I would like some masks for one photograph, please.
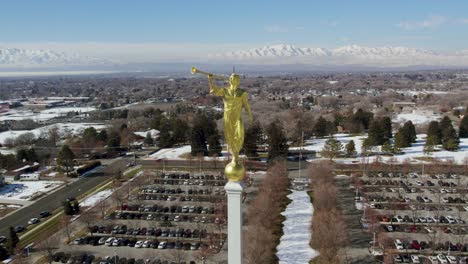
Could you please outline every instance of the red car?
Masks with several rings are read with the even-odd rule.
[[[417,240],[413,240],[411,245],[413,249],[417,250],[421,250],[421,246],[418,242]]]

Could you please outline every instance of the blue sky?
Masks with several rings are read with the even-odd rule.
[[[359,1],[261,1],[221,1],[185,0],[157,1],[81,0],[77,1],[49,0],[32,1],[16,0],[2,2],[0,21],[0,44],[6,45],[43,46],[47,43],[75,47],[81,43],[106,43],[110,44],[125,43],[141,44],[148,43],[172,47],[182,47],[186,45],[199,45],[208,50],[212,47],[257,47],[269,44],[287,43],[302,47],[319,47],[332,48],[353,44],[365,46],[401,46],[448,51],[468,49],[468,1],[402,0],[380,1],[373,0]]]

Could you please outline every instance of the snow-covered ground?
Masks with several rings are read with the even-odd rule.
[[[89,207],[93,206],[102,201],[108,197],[112,194],[112,190],[108,189],[110,190],[107,190],[101,191],[87,198],[80,203],[80,206],[83,207]]]
[[[405,153],[392,156],[380,156],[381,161],[387,161],[392,158],[399,163],[408,160],[414,163],[419,163],[424,162],[416,158],[427,157],[428,155],[424,154],[424,147],[426,134],[417,134],[417,142],[410,147],[401,149]],[[447,151],[440,148],[429,157],[431,157],[440,159],[445,161],[452,160],[461,165],[465,159],[468,159],[468,138],[460,138],[460,149],[457,151]],[[367,135],[351,136],[348,134],[335,134],[334,137],[342,143],[343,147],[351,140],[354,140],[357,153],[360,154],[362,150],[362,144]],[[323,149],[325,142],[328,138],[321,138],[317,139],[307,140],[303,149],[315,151],[319,152]],[[361,162],[362,158],[340,158],[335,160],[336,162],[351,163]],[[377,156],[369,156],[369,163],[375,160]],[[294,150],[299,148],[290,148]]]
[[[401,113],[403,114],[398,114],[394,119],[393,121],[399,123],[403,123],[408,121],[412,121],[412,123],[416,125],[429,123],[429,122],[433,121],[437,121],[442,117],[439,115],[433,115],[429,116],[415,113]]]
[[[60,181],[14,181],[0,188],[0,199],[5,200],[30,200],[32,197],[41,193],[46,193],[51,191],[55,189],[64,183]]]
[[[168,148],[162,149],[157,152],[150,155],[148,159],[156,159],[179,160],[183,160],[186,158],[180,157],[191,152],[191,147],[192,146],[189,145],[185,146],[171,148]],[[228,152],[224,151],[221,152],[222,156],[216,158],[219,160],[224,160],[229,158],[228,156]],[[211,160],[214,158],[212,157],[204,157],[204,160]],[[242,155],[239,156],[242,157]]]
[[[282,214],[286,219],[283,223],[283,235],[280,240],[280,243],[277,247],[277,254],[280,264],[303,264],[308,263],[314,257],[318,255],[318,252],[311,248],[309,244],[312,237],[311,226],[313,211],[313,206],[306,191],[299,191],[293,190],[291,194],[287,197],[293,201],[288,205],[286,209]]]
[[[430,94],[439,95],[449,94],[453,94],[452,92],[444,91],[431,90],[417,91],[413,91],[407,90],[409,91],[398,91],[398,92],[408,96],[421,95],[426,95]]]
[[[28,133],[33,133],[36,138],[37,138],[43,134],[46,134],[52,127],[57,127],[60,135],[71,134],[76,135],[80,134],[87,128],[93,126],[96,130],[100,130],[106,127],[106,125],[99,123],[58,123],[51,125],[42,127],[31,130],[25,130],[5,131],[0,133],[0,144],[3,144],[8,137],[14,139],[23,134]]]
[[[58,117],[66,115],[70,112],[77,112],[81,114],[84,113],[91,112],[97,109],[93,107],[58,107],[56,108],[52,108],[48,109],[38,112],[34,112],[30,110],[22,109],[13,109],[6,113],[7,114],[0,115],[0,121],[13,120],[23,120],[30,119],[36,121],[44,121],[52,119]]]
[[[134,134],[145,138],[147,135],[147,133],[150,133],[151,137],[154,139],[158,138],[160,133],[161,132],[155,129],[150,129],[152,130],[144,131],[140,131],[134,132]]]
[[[337,133],[339,134],[334,134],[335,139],[339,140],[343,145],[344,146],[352,140],[354,141],[356,150],[359,154],[361,152],[362,148],[362,143],[363,141],[367,136],[368,135],[350,136],[349,134],[341,133]],[[326,141],[329,138],[319,138],[315,139],[307,140],[304,142],[304,146],[302,149],[306,150],[319,152],[322,151]],[[290,150],[296,150],[301,149],[298,147],[291,147]]]

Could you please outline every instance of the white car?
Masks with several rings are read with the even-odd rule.
[[[438,254],[437,257],[437,258],[441,264],[448,264],[448,262],[446,256],[442,254]]]
[[[428,203],[432,201],[428,198],[428,197],[424,197],[422,198],[425,203]]]
[[[421,263],[420,260],[420,258],[416,255],[411,255],[411,259],[412,263]]]
[[[159,249],[165,249],[167,246],[167,242],[163,241],[159,243],[158,248]]]
[[[456,222],[455,218],[454,218],[451,216],[447,216],[446,219],[448,220],[449,224],[456,224]]]
[[[402,217],[398,215],[396,216],[395,217],[396,221],[399,222],[403,222],[403,217]]]
[[[144,242],[142,241],[138,241],[136,242],[134,247],[137,248],[141,248],[142,247]]]
[[[116,239],[114,239],[112,243],[112,246],[120,246],[122,242],[122,239],[120,238]]]
[[[429,256],[428,258],[431,264],[438,264],[439,262],[437,257],[433,256]]]
[[[448,262],[451,264],[457,264],[458,262],[458,261],[457,257],[453,256],[447,256]]]
[[[30,225],[36,224],[40,222],[41,221],[37,218],[33,218],[29,220],[28,223]]]
[[[468,206],[463,206],[463,209],[466,211],[468,211]]]
[[[397,239],[394,241],[395,246],[397,250],[402,250],[404,249],[403,242],[402,244],[401,240]]]
[[[113,237],[108,238],[105,242],[105,245],[108,246],[112,246],[112,244],[115,238]]]
[[[149,248],[150,244],[150,241],[146,240],[148,241],[144,241],[142,245],[143,248]]]

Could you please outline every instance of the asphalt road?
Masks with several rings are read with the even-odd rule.
[[[40,199],[29,206],[20,209],[0,221],[0,236],[4,235],[8,237],[9,230],[9,226],[13,226],[22,225],[28,227],[27,222],[32,218],[39,217],[40,212],[45,211],[52,212],[63,205],[61,203],[69,197],[77,197],[98,185],[111,177],[111,172],[120,167],[123,171],[128,160],[124,159],[116,159],[111,161],[105,166],[96,169],[94,175],[100,175],[98,176],[92,176],[84,177]]]

